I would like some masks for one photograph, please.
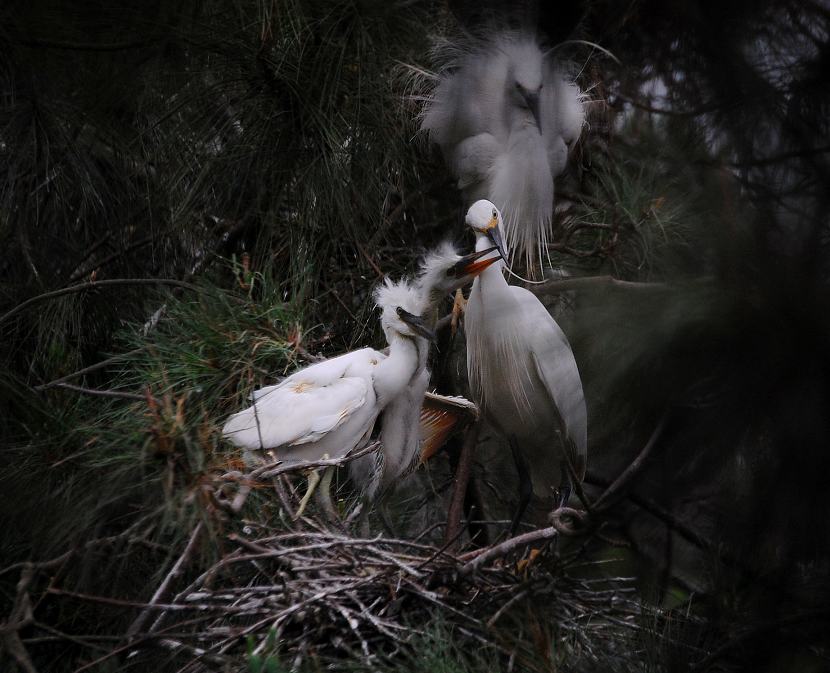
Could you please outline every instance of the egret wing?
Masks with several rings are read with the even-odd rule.
[[[427,392],[424,397],[420,417],[421,463],[430,458],[444,445],[451,434],[467,424],[476,421],[479,415],[479,410],[474,403],[462,397],[446,396],[431,392]]]
[[[581,92],[576,85],[566,80],[562,72],[552,64],[547,64],[544,73],[544,84],[540,98],[540,113],[541,131],[552,176],[554,177],[562,173],[566,167],[569,147],[579,136],[584,125],[585,115]]]
[[[459,189],[464,189],[487,178],[492,167],[495,163],[503,149],[491,133],[480,133],[473,136],[467,137],[456,145],[452,154],[451,165],[453,172],[457,178],[457,185]]]
[[[345,423],[352,414],[366,404],[367,397],[374,397],[370,375],[372,368],[386,356],[373,349],[366,348],[304,368],[279,383],[256,392],[252,406],[231,416],[223,427],[223,435],[235,445],[250,449],[264,449],[315,442]]]
[[[454,147],[465,139],[484,133],[492,135],[499,144],[506,142],[508,130],[503,120],[504,90],[507,74],[508,64],[498,50],[491,54],[476,50],[460,58],[454,71],[444,73],[433,93],[422,120],[421,130],[428,132],[431,140],[440,146],[446,157],[450,158]]]
[[[571,447],[566,441],[566,450],[574,470],[580,479],[584,478],[587,454],[587,414],[582,384],[575,358],[565,335],[550,315],[544,312],[554,330],[537,330],[536,335],[531,344],[531,360],[540,379],[559,414],[565,432],[570,441]]]
[[[348,374],[377,364],[386,358],[385,354],[370,348],[362,348],[300,369],[276,384],[264,387],[251,393],[251,401],[260,401],[266,396],[278,390],[302,384],[321,386],[327,385]]]

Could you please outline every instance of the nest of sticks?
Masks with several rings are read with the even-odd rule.
[[[220,527],[200,519],[180,544],[181,553],[167,557],[168,569],[148,600],[146,584],[142,588],[143,600],[83,593],[61,586],[62,568],[88,550],[114,554],[116,546],[135,543],[135,529],[112,538],[93,540],[48,562],[16,564],[21,573],[13,608],[2,629],[6,650],[26,673],[37,671],[31,655],[44,643],[64,640],[86,650],[78,670],[141,670],[203,671],[262,670],[270,658],[291,670],[317,670],[323,665],[355,659],[375,671],[391,667],[428,641],[431,627],[440,622],[455,641],[504,663],[504,670],[583,670],[586,665],[629,671],[637,642],[642,644],[644,632],[672,644],[664,624],[678,618],[641,603],[629,578],[603,576],[598,562],[587,559],[584,544],[564,552],[557,541],[563,530],[557,523],[483,548],[460,550],[457,537],[442,545],[382,536],[355,537],[340,523],[329,522],[312,512],[293,521],[290,515],[298,500],[290,474],[309,466],[282,466],[276,463],[245,473],[219,473],[209,487]],[[36,610],[47,595],[75,603],[130,610],[134,617],[125,633],[89,636],[63,632],[41,621]],[[244,518],[240,513],[253,485],[266,483],[283,510],[282,520],[274,525]],[[199,551],[212,535],[222,554],[205,564]],[[340,464],[363,454],[369,447],[346,458],[319,464]],[[233,531],[218,535],[217,528]]]
[[[427,633],[423,627],[438,615],[472,646],[487,648],[528,668],[541,657],[529,645],[532,641],[507,636],[516,630],[499,628],[499,621],[531,620],[525,603],[530,596],[545,603],[545,612],[556,617],[552,623],[535,614],[536,623],[526,628],[551,629],[550,637],[588,654],[603,643],[628,643],[642,616],[641,608],[629,595],[633,588],[619,578],[578,579],[561,571],[552,573],[538,550],[514,563],[505,559],[521,545],[504,545],[455,556],[433,546],[378,536],[360,539],[322,528],[288,531],[252,526],[248,536],[232,535],[227,553],[169,601],[152,606],[154,620],[144,634],[135,633],[134,646],[142,648],[165,648],[179,653],[183,660],[182,671],[222,670],[247,650],[248,657],[280,656],[298,670],[306,659],[326,662],[357,658],[365,663],[388,664]]]

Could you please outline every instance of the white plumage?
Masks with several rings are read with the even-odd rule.
[[[385,408],[381,424],[381,450],[375,465],[370,465],[369,456],[350,462],[350,471],[354,482],[368,484],[366,495],[370,500],[375,500],[390,490],[417,467],[421,460],[423,443],[431,439],[432,433],[436,431],[445,433],[447,422],[445,417],[439,429],[423,423],[423,405],[430,378],[428,366],[429,342],[424,338],[419,336],[419,360],[417,370],[406,387]],[[473,278],[496,259],[482,259],[482,254],[459,255],[451,244],[445,243],[425,255],[417,278],[408,286],[416,297],[413,301],[429,327],[435,327],[435,310],[440,300],[457,289],[472,282]],[[470,414],[460,400],[432,395],[433,405],[445,401],[442,410],[445,416],[453,405],[458,407],[457,415]]]
[[[419,462],[421,438],[420,414],[430,375],[427,365],[431,332],[427,322],[420,317],[441,290],[448,292],[470,281],[473,275],[491,263],[478,261],[481,255],[462,257],[446,247],[441,250],[440,267],[428,282],[387,281],[375,291],[375,303],[382,309],[381,324],[389,345],[389,355],[371,348],[363,348],[302,369],[276,385],[265,387],[252,393],[253,405],[231,416],[223,427],[223,437],[250,453],[269,451],[273,457],[288,464],[343,456],[368,442],[379,415],[384,412],[380,436],[382,447],[380,453],[363,457],[349,463],[350,476],[368,500],[374,500]]]
[[[529,469],[533,492],[543,498],[550,493],[552,487],[562,485],[566,496],[569,485],[567,463],[580,481],[584,478],[587,453],[587,415],[582,383],[574,356],[564,333],[535,295],[523,288],[508,285],[501,271],[502,263],[496,263],[475,279],[465,314],[468,372],[473,396],[487,419],[510,444]],[[467,212],[466,223],[475,231],[477,251],[490,246],[502,224],[501,214],[491,202],[482,200],[475,203]]]
[[[231,416],[223,427],[223,435],[235,445],[250,451],[271,450],[276,458],[287,463],[340,457],[367,442],[379,413],[411,383],[425,357],[425,347],[418,337],[422,332],[416,312],[420,310],[417,292],[407,283],[392,283],[388,281],[376,291],[376,302],[382,310],[381,323],[389,345],[389,355],[370,348],[361,349],[302,369],[275,386],[269,386],[254,393],[252,406]]]
[[[278,385],[268,387],[255,392],[253,406],[231,416],[223,428],[223,435],[235,445],[250,450],[277,449],[278,458],[290,462],[316,460],[327,454],[331,457],[339,456],[353,448],[371,430],[378,412],[377,399],[372,381],[375,366],[387,356],[370,348],[365,348],[305,368],[288,377]]]
[[[489,199],[506,213],[505,234],[513,252],[531,268],[541,265],[550,233],[553,212],[554,178],[564,170],[570,147],[579,136],[584,122],[582,96],[576,86],[545,51],[536,35],[529,30],[503,31],[482,35],[466,44],[456,45],[423,114],[421,127],[440,148],[468,204],[479,199]]]

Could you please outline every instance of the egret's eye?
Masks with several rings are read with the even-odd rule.
[[[492,212],[492,217],[495,218],[497,217],[497,211],[494,209]]]
[[[401,308],[403,307],[398,306],[400,307],[396,307],[396,312],[399,317],[403,317],[402,316],[404,312],[404,309]]]

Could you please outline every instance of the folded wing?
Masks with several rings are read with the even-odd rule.
[[[421,462],[428,460],[443,446],[452,434],[478,418],[479,412],[477,406],[472,402],[462,397],[444,396],[434,393],[426,392],[422,406],[420,418]]]
[[[376,351],[366,348],[307,367],[288,377],[279,384],[261,389],[252,395],[254,402],[252,406],[231,416],[223,427],[223,435],[236,446],[252,450],[296,446],[317,442],[354,422],[362,426],[373,421],[375,401],[371,380],[371,369],[386,356]]]

